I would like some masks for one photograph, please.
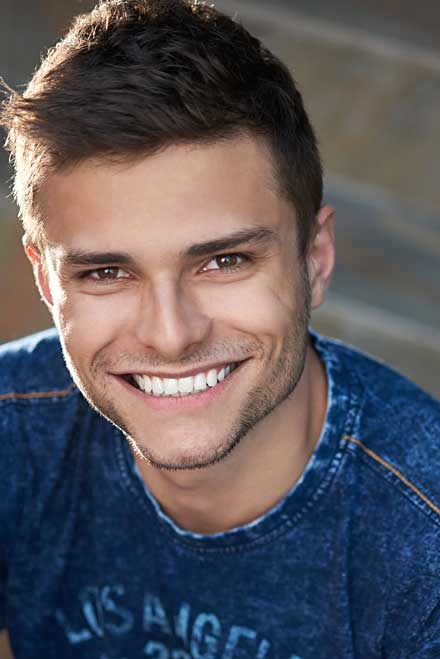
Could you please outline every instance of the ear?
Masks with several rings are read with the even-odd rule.
[[[51,311],[53,302],[50,290],[47,269],[44,254],[34,245],[28,242],[27,242],[26,234],[23,238],[23,246],[26,254],[32,265],[35,281],[41,297]]]
[[[325,294],[330,282],[334,266],[335,256],[334,233],[334,211],[331,206],[325,205],[320,210],[316,217],[316,224],[315,235],[307,256],[307,261],[311,291],[311,308],[314,309],[320,306],[324,302]]]

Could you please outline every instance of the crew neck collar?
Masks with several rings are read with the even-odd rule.
[[[195,533],[183,529],[167,516],[149,490],[141,477],[128,442],[120,431],[116,431],[117,437],[115,444],[117,461],[123,483],[139,509],[139,514],[145,514],[146,523],[156,522],[161,531],[171,536],[173,540],[201,552],[236,551],[269,542],[274,538],[300,523],[301,519],[315,506],[328,488],[341,461],[343,448],[342,435],[351,433],[351,426],[356,416],[353,412],[357,401],[352,398],[351,373],[343,365],[338,354],[337,343],[322,337],[310,330],[311,341],[324,365],[328,383],[327,410],[321,434],[315,449],[299,479],[281,501],[260,517],[252,522],[228,531],[207,535]]]

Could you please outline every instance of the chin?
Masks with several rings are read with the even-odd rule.
[[[233,437],[216,445],[206,446],[198,446],[192,437],[190,445],[185,447],[184,436],[176,437],[174,441],[170,438],[163,437],[163,444],[166,444],[167,450],[157,449],[149,445],[134,432],[115,423],[122,430],[136,455],[154,467],[161,470],[175,471],[203,469],[219,463],[227,457],[239,442],[239,438]]]

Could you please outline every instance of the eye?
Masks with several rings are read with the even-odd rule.
[[[124,279],[129,277],[129,274],[124,270],[120,268],[108,266],[108,267],[101,268],[85,272],[83,277],[96,281],[109,281],[119,279]]]
[[[240,269],[249,259],[249,258],[242,254],[223,254],[217,256],[213,258],[202,268],[202,272],[207,272],[212,270],[231,271]]]

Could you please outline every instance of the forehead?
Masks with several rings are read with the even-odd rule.
[[[163,252],[180,251],[185,244],[203,240],[209,240],[246,227],[265,225],[277,230],[287,221],[292,222],[292,207],[278,195],[271,159],[264,145],[252,138],[236,138],[208,145],[180,145],[168,147],[159,153],[125,165],[110,164],[97,161],[85,161],[67,173],[54,175],[48,180],[42,190],[39,202],[43,213],[46,237],[50,243],[73,249],[114,249],[115,245],[129,251],[148,248],[150,244]]]

